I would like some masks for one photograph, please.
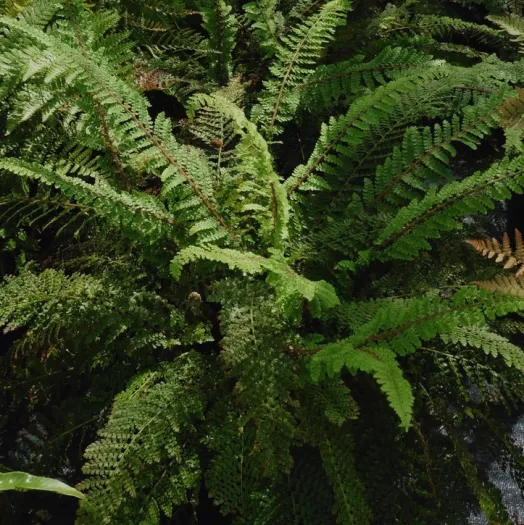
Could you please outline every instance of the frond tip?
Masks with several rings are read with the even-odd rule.
[[[524,243],[520,231],[515,229],[515,251],[513,252],[511,248],[511,244],[509,236],[507,232],[504,233],[502,245],[494,238],[490,239],[468,239],[466,242],[472,246],[475,250],[483,256],[489,259],[495,258],[495,262],[504,264],[503,269],[509,269],[519,265],[519,267],[515,275],[517,279],[524,274]]]

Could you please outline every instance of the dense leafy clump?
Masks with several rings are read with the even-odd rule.
[[[111,525],[220,522],[240,524],[467,524],[470,513],[483,513],[491,523],[512,523],[499,489],[489,481],[474,451],[480,445],[501,462],[523,490],[524,459],[506,427],[507,415],[519,414],[524,402],[524,248],[520,232],[506,234],[501,204],[524,192],[524,34],[523,3],[475,0],[394,3],[339,0],[228,1],[28,0],[1,3],[0,26],[0,406],[0,455],[3,470],[58,478],[78,488],[84,497],[65,519],[67,523]],[[54,521],[60,514],[51,499],[18,494],[8,500],[1,491],[0,514],[10,523]]]

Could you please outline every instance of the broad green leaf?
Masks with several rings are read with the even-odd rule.
[[[15,490],[39,490],[53,492],[59,494],[75,497],[79,499],[85,499],[85,495],[72,487],[60,481],[50,478],[35,476],[22,472],[10,472],[0,474],[0,491]]]

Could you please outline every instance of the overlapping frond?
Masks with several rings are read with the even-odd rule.
[[[294,272],[279,252],[274,252],[271,257],[267,258],[252,253],[214,247],[198,247],[194,246],[183,250],[174,258],[171,264],[171,270],[175,278],[179,278],[183,267],[189,263],[200,259],[226,264],[231,269],[237,269],[249,274],[269,273],[268,281],[276,290],[282,302],[289,307],[292,313],[296,308],[296,300],[302,297],[310,301],[314,313],[318,314],[322,308],[330,308],[338,304],[338,299],[332,285],[324,281],[311,281]]]
[[[486,18],[494,23],[511,36],[513,41],[519,45],[520,53],[524,52],[524,20],[519,16],[515,14],[505,15],[506,16],[495,15],[491,15]]]
[[[347,0],[258,0],[242,5],[224,0],[171,1],[105,0],[96,1],[25,0],[0,6],[0,129],[0,327],[9,346],[0,366],[0,404],[7,406],[7,428],[28,429],[25,435],[9,437],[8,461],[68,475],[82,445],[99,430],[97,440],[87,448],[78,524],[183,523],[210,497],[218,511],[238,525],[441,523],[465,521],[477,498],[489,518],[506,520],[494,492],[484,487],[460,436],[486,430],[500,407],[524,401],[524,357],[518,345],[522,334],[524,243],[517,232],[515,245],[488,239],[503,221],[498,203],[524,191],[523,102],[524,63],[515,59],[520,26],[507,23],[511,36],[488,25],[442,15],[449,3],[406,2],[369,17],[376,6],[360,2],[351,20]],[[463,242],[466,236],[475,250],[518,274],[480,281],[493,273]]]
[[[211,63],[211,71],[213,79],[220,84],[226,84],[230,77],[232,70],[232,52],[235,46],[235,37],[238,23],[235,16],[232,12],[232,7],[224,0],[199,0],[198,4],[202,13],[204,23],[202,23],[209,36],[208,41],[208,49],[212,52],[209,56]]]
[[[21,177],[39,181],[44,184],[59,189],[63,194],[73,198],[79,203],[93,209],[96,213],[105,219],[113,226],[126,230],[132,235],[140,237],[148,237],[151,242],[174,234],[175,219],[168,213],[160,201],[151,195],[133,194],[118,191],[113,188],[102,179],[97,180],[91,184],[80,179],[68,176],[63,171],[51,170],[44,166],[32,164],[13,158],[0,159],[0,169],[11,172]]]
[[[256,1],[246,3],[243,8],[250,23],[258,44],[263,51],[266,57],[271,57],[276,53],[279,45],[279,38],[283,28],[284,22],[284,18],[281,12],[277,10],[278,1],[274,0],[254,0]]]
[[[175,194],[177,202],[173,209],[182,221],[192,223],[189,234],[202,232],[201,237],[208,241],[229,235],[236,244],[240,240],[229,227],[213,202],[212,192],[212,177],[207,163],[195,149],[179,145],[172,134],[170,122],[161,116],[153,125],[148,114],[146,101],[137,91],[131,88],[100,65],[94,63],[80,51],[45,33],[25,24],[4,17],[3,23],[33,40],[42,46],[46,60],[37,71],[33,70],[31,76],[51,67],[54,76],[61,75],[78,84],[78,92],[87,91],[93,99],[94,106],[91,110],[94,114],[87,113],[87,124],[90,117],[102,122],[102,135],[105,145],[125,168],[126,164],[135,169],[147,170],[160,176],[164,183],[164,193],[169,200]],[[104,130],[109,125],[112,133],[105,134]],[[51,48],[53,55],[46,54]]]
[[[451,121],[444,121],[431,129],[426,127],[422,129],[412,128],[406,129],[401,148],[395,148],[392,156],[388,158],[384,164],[378,167],[374,178],[364,180],[364,200],[368,210],[380,206],[384,200],[397,207],[426,192],[434,185],[440,185],[453,179],[448,167],[451,158],[457,154],[452,143],[462,143],[475,150],[482,140],[498,122],[497,112],[502,99],[497,95],[472,106],[465,107],[461,117],[456,115]]]
[[[189,109],[190,115],[202,111],[210,111],[217,115],[216,126],[224,119],[232,128],[240,140],[233,150],[235,157],[234,173],[229,182],[223,179],[224,190],[229,193],[228,200],[234,201],[235,195],[242,204],[240,211],[255,219],[259,224],[258,230],[263,240],[278,249],[283,249],[284,245],[288,238],[289,206],[286,193],[280,180],[273,167],[273,161],[266,142],[253,123],[248,120],[242,110],[222,96],[216,95],[197,95],[191,99]]]
[[[458,344],[475,348],[481,349],[488,355],[495,357],[501,356],[508,367],[514,367],[518,370],[524,370],[524,353],[521,348],[513,344],[504,337],[491,331],[485,326],[459,327],[451,333],[440,335],[444,342]]]
[[[263,91],[259,99],[259,105],[254,108],[252,115],[255,122],[261,126],[269,138],[282,131],[282,124],[288,121],[293,117],[300,102],[300,95],[297,91],[311,72],[328,43],[333,39],[336,28],[344,23],[350,6],[349,2],[345,0],[332,0],[327,3],[316,13],[308,17],[298,25],[294,26],[291,32],[283,37],[276,51],[276,59],[270,68],[273,78],[265,82]]]
[[[440,189],[432,188],[422,198],[414,200],[399,211],[380,235],[375,243],[381,253],[380,258],[385,259],[392,258],[411,259],[422,250],[430,249],[429,240],[438,238],[445,232],[461,227],[461,218],[473,213],[486,213],[495,206],[495,202],[511,196],[511,191],[522,191],[524,180],[522,172],[523,166],[522,156],[511,160],[507,158],[483,172],[477,172],[462,181],[450,182]]]
[[[379,86],[386,84],[390,81],[410,73],[410,70],[426,66],[431,67],[432,57],[423,52],[401,47],[385,47],[373,60],[365,61],[365,57],[361,55],[353,57],[349,60],[327,65],[320,66],[311,74],[301,87],[301,104],[317,112],[321,109],[329,109],[339,102],[347,102],[356,94],[375,89]]]

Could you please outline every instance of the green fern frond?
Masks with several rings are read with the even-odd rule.
[[[524,353],[521,348],[511,343],[504,337],[491,331],[485,326],[459,327],[449,334],[442,334],[441,337],[444,342],[458,344],[475,348],[482,349],[485,354],[495,357],[501,356],[505,362],[507,366],[516,368],[517,370],[524,371]]]
[[[367,503],[364,488],[355,465],[354,443],[352,437],[346,427],[336,431],[334,435],[326,436],[320,441],[319,448],[323,461],[323,465],[334,493],[335,499],[333,510],[338,523],[346,525],[365,525],[371,523],[372,515]]]
[[[416,199],[399,211],[379,236],[375,244],[382,253],[379,257],[385,260],[391,258],[410,260],[422,250],[430,249],[429,239],[437,239],[445,232],[461,227],[460,219],[473,213],[484,213],[493,208],[496,201],[510,197],[512,191],[521,192],[524,185],[523,171],[524,167],[524,157],[518,157],[512,160],[506,158],[484,172],[477,172],[464,180],[449,183],[440,189],[430,189],[422,199]]]
[[[341,100],[346,101],[352,96],[367,90],[372,90],[393,80],[409,73],[410,69],[414,69],[423,66],[431,67],[431,56],[423,52],[401,47],[386,47],[372,60],[364,62],[364,56],[360,55],[344,62],[320,66],[308,77],[305,83],[300,86],[302,105],[317,112],[321,109],[328,109]]]
[[[393,17],[382,25],[379,30],[379,34],[383,37],[391,36],[393,35],[397,36],[403,33],[412,34],[435,38],[441,38],[447,35],[455,33],[464,34],[471,38],[475,39],[480,43],[492,45],[502,45],[504,41],[504,37],[501,31],[493,29],[486,25],[469,22],[461,19],[435,15],[417,15],[410,21],[403,20]]]
[[[131,392],[117,397],[107,424],[99,434],[99,440],[88,447],[85,454],[87,461],[82,471],[88,476],[79,486],[87,495],[88,504],[81,508],[78,523],[85,524],[98,523],[109,524],[126,523],[130,520],[149,525],[159,525],[162,515],[170,516],[174,506],[186,503],[188,499],[188,491],[197,489],[200,481],[200,466],[195,451],[187,444],[195,439],[195,423],[202,418],[205,405],[205,397],[200,387],[206,364],[196,352],[180,355],[174,362],[164,364],[156,371],[144,374],[140,379],[140,384],[135,380],[130,387]],[[173,402],[183,398],[183,403]]]
[[[98,179],[95,183],[90,184],[78,178],[70,177],[63,172],[48,169],[44,166],[36,165],[13,158],[0,159],[0,169],[16,174],[20,177],[39,181],[44,184],[59,189],[63,194],[73,198],[79,203],[91,208],[114,227],[121,228],[134,236],[147,236],[152,242],[174,234],[175,220],[158,200],[150,195],[134,194],[119,192],[114,189],[102,179]]]
[[[236,514],[236,522],[240,525],[251,523],[258,521],[264,525],[270,525],[277,522],[277,516],[275,512],[275,497],[270,487],[265,487],[261,485],[257,464],[252,458],[251,452],[254,446],[255,436],[253,430],[249,427],[238,429],[235,421],[223,421],[219,433],[213,433],[214,441],[213,448],[217,448],[217,453],[211,462],[206,478],[206,483],[210,496],[221,509],[222,514]]]
[[[233,392],[237,409],[237,425],[240,438],[243,429],[252,428],[255,441],[249,445],[252,467],[269,479],[280,479],[283,473],[291,470],[293,464],[290,452],[296,437],[296,422],[294,414],[297,375],[292,358],[283,351],[288,346],[291,323],[285,316],[279,316],[281,309],[274,307],[277,299],[260,280],[233,291],[235,280],[221,282],[215,286],[212,300],[222,303],[220,322],[222,335],[220,359],[230,380],[235,382]],[[259,381],[262,376],[268,381]]]
[[[224,0],[199,0],[198,4],[203,16],[203,26],[209,36],[208,47],[214,54],[210,55],[212,75],[216,82],[223,85],[229,81],[232,69],[232,52],[235,46],[235,37],[238,23],[234,14],[232,14],[232,7]]]
[[[22,196],[18,197],[0,198],[0,222],[5,225],[14,225],[19,227],[23,224],[29,226],[38,225],[43,231],[55,224],[60,225],[56,233],[57,237],[63,231],[71,227],[75,228],[75,236],[78,236],[80,231],[88,228],[95,210],[91,207],[77,203],[71,203],[61,198],[57,198],[47,195],[42,195],[37,197],[30,197]]]
[[[396,207],[424,193],[434,184],[440,185],[452,178],[448,167],[450,160],[456,153],[453,143],[461,143],[476,150],[482,140],[498,122],[498,112],[502,99],[498,94],[488,99],[479,101],[476,105],[464,108],[462,118],[456,114],[451,121],[444,121],[431,129],[427,127],[420,130],[416,128],[408,128],[404,136],[402,146],[394,149],[393,154],[383,165],[377,167],[374,180],[366,179],[364,185],[364,200],[368,211],[379,206],[384,199]]]
[[[286,180],[286,187],[289,195],[299,189],[305,190],[326,188],[325,182],[315,174],[324,172],[333,173],[337,166],[343,165],[338,155],[344,157],[353,152],[363,141],[366,131],[374,125],[378,125],[396,110],[399,101],[403,95],[415,90],[421,76],[404,77],[379,88],[371,94],[361,97],[354,103],[346,114],[337,119],[332,118],[329,123],[322,126],[319,139],[307,163],[297,167],[290,178]]]
[[[322,126],[319,140],[307,163],[297,167],[290,178],[285,182],[289,193],[299,190],[327,189],[343,175],[346,179],[334,201],[347,196],[346,190],[368,164],[374,164],[385,161],[377,155],[386,150],[388,156],[399,139],[399,134],[410,126],[402,127],[402,112],[410,119],[419,111],[441,117],[444,108],[449,108],[449,100],[455,100],[459,107],[464,108],[473,101],[479,104],[479,112],[483,106],[488,109],[489,104],[480,97],[472,98],[468,86],[474,86],[480,76],[486,85],[492,85],[494,92],[501,94],[500,103],[508,92],[493,75],[498,75],[501,71],[482,64],[465,71],[461,68],[441,67],[437,65],[423,72],[419,71],[389,82],[384,86],[379,87],[370,94],[359,97],[344,116],[330,119],[329,123]],[[508,78],[521,75],[515,71],[507,70]],[[492,121],[500,118],[494,106]],[[354,177],[345,175],[354,171],[358,170]],[[496,94],[491,101],[495,104]]]
[[[284,19],[282,13],[277,10],[278,1],[274,0],[255,0],[255,1],[244,4],[243,8],[250,23],[258,44],[264,52],[265,57],[271,57],[276,53],[279,45],[279,37],[284,25]]]
[[[359,414],[359,408],[349,389],[341,379],[324,379],[321,383],[310,385],[308,393],[311,397],[315,412],[323,414],[328,422],[340,427],[346,422],[352,419],[357,419]]]
[[[332,511],[333,505],[333,490],[329,484],[320,458],[317,458],[318,454],[311,454],[309,450],[297,459],[288,483],[285,488],[289,490],[289,495],[285,493],[287,497],[284,501],[283,510],[286,515],[286,523],[290,523],[294,520],[305,525],[331,525],[333,521]]]
[[[18,6],[23,6],[18,18],[22,20],[27,24],[42,28],[45,28],[50,22],[63,8],[62,2],[54,0],[47,0],[31,1],[24,0],[17,2]]]
[[[396,356],[414,352],[422,346],[423,342],[433,339],[438,336],[454,339],[456,330],[460,339],[460,329],[473,327],[497,316],[505,315],[511,311],[520,311],[524,305],[517,300],[501,298],[495,302],[493,297],[470,286],[459,291],[448,300],[443,299],[434,293],[418,298],[387,302],[383,307],[378,309],[370,321],[354,328],[354,334],[348,338],[322,346],[311,359],[310,371],[315,382],[325,373],[330,377],[338,373],[345,366],[352,374],[360,370],[373,374],[387,396],[391,406],[400,417],[402,426],[409,427],[412,411],[413,395],[396,360]],[[514,352],[510,359],[517,360]]]
[[[159,296],[141,289],[130,290],[133,280],[121,280],[118,286],[111,282],[111,274],[95,276],[77,273],[68,276],[62,271],[48,269],[36,274],[31,267],[24,267],[17,276],[8,276],[1,287],[0,308],[0,325],[6,333],[25,328],[24,336],[16,341],[13,351],[28,350],[46,360],[51,352],[54,358],[59,358],[63,351],[68,355],[87,344],[92,344],[95,356],[90,366],[103,368],[111,360],[122,344],[128,354],[170,346],[174,334],[169,331],[159,332],[159,322],[147,316],[147,312],[155,311],[159,318],[170,310],[169,305]],[[85,365],[78,363],[79,369]]]
[[[67,310],[74,307],[75,302],[92,300],[101,296],[104,286],[99,280],[86,275],[77,274],[67,277],[64,273],[53,270],[47,270],[36,276],[27,267],[17,276],[8,276],[2,286],[2,293],[0,299],[0,325],[5,333],[12,331],[24,326],[33,329],[33,322],[37,332],[40,316],[44,323],[50,325],[59,322],[59,316],[54,310]],[[68,322],[64,318],[61,322]]]
[[[512,41],[517,43],[519,46],[520,53],[524,53],[524,20],[519,16],[513,14],[504,16],[492,15],[488,16],[487,19],[494,23],[512,37]]]
[[[290,312],[294,311],[296,307],[296,300],[303,297],[310,301],[314,313],[318,315],[321,309],[334,307],[339,302],[333,287],[325,281],[310,281],[294,272],[282,256],[276,251],[269,259],[249,252],[243,252],[215,247],[194,247],[183,249],[173,260],[171,264],[171,271],[175,278],[179,279],[183,267],[189,263],[201,259],[225,264],[231,269],[237,269],[248,274],[256,274],[269,272],[268,282],[274,286],[282,302],[286,305]]]
[[[499,504],[502,500],[502,495],[499,489],[490,481],[483,481],[479,475],[479,470],[473,457],[464,439],[453,427],[450,415],[447,408],[444,408],[442,402],[436,402],[437,409],[443,415],[442,419],[444,423],[446,432],[450,439],[464,475],[468,481],[470,486],[478,499],[481,509],[490,521],[504,525],[510,525],[510,520],[504,505]]]
[[[402,428],[408,428],[411,423],[414,399],[410,384],[406,381],[396,360],[394,352],[386,347],[375,347],[371,349],[354,347],[350,340],[343,340],[323,346],[312,358],[309,366],[312,377],[315,382],[319,380],[324,373],[331,377],[340,372],[343,367],[347,367],[349,371],[356,374],[359,370],[373,375],[388,399],[389,403],[400,419]]]
[[[259,100],[259,105],[253,108],[252,115],[254,121],[260,125],[268,137],[272,137],[283,129],[280,125],[290,120],[294,115],[300,100],[300,95],[296,90],[302,85],[321,55],[328,43],[333,39],[336,28],[344,23],[350,4],[345,0],[332,0],[322,6],[319,12],[304,20],[301,24],[294,27],[291,33],[282,38],[282,43],[277,47],[275,60],[269,68],[274,78],[265,82],[263,92]]]
[[[228,235],[237,243],[241,242],[229,227],[212,201],[212,197],[206,189],[206,185],[211,188],[212,177],[208,174],[209,166],[194,148],[181,147],[173,137],[168,121],[160,119],[153,129],[147,109],[147,103],[141,95],[101,66],[93,64],[83,53],[59,41],[52,36],[4,17],[0,22],[26,35],[44,47],[53,49],[55,59],[51,61],[46,57],[45,68],[61,66],[60,74],[69,75],[82,85],[77,87],[81,92],[87,90],[95,99],[95,112],[91,116],[98,120],[102,119],[112,129],[113,135],[107,136],[106,147],[119,157],[121,163],[127,162],[135,169],[154,170],[164,181],[167,194],[177,194],[176,209],[181,220],[196,223],[190,234],[204,231],[203,240],[215,240]]]
[[[0,14],[13,17],[21,13],[26,8],[27,4],[31,4],[31,0],[3,0],[0,4]]]
[[[241,174],[241,180],[232,180],[232,187],[226,190],[233,193],[228,198],[233,200],[235,196],[243,203],[241,211],[250,215],[260,224],[260,233],[263,239],[277,249],[282,249],[289,235],[288,226],[290,211],[286,193],[273,167],[273,160],[266,142],[254,125],[245,116],[242,110],[220,95],[197,95],[191,99],[188,112],[191,117],[197,111],[208,108],[226,118],[239,136],[239,142],[234,150],[237,161],[235,171]]]

